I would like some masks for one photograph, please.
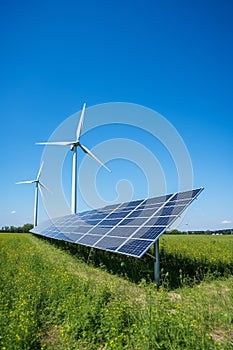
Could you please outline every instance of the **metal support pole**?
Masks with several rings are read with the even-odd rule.
[[[38,181],[36,182],[35,193],[34,209],[34,227],[38,226],[37,225],[38,208],[38,188],[39,184]]]
[[[77,146],[74,145],[73,148],[73,158],[72,175],[72,187],[71,208],[71,212],[72,214],[76,214],[77,206]]]
[[[154,244],[155,261],[154,264],[154,275],[155,281],[158,285],[160,281],[160,269],[159,252],[159,238]]]

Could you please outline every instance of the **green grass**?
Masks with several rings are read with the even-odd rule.
[[[187,258],[194,259],[200,263],[204,261],[217,264],[224,264],[224,265],[233,263],[233,235],[212,236],[210,235],[167,235],[162,236],[161,243],[162,247],[164,248],[167,254],[169,253],[178,256],[182,256]]]
[[[73,255],[29,234],[5,234],[0,236],[0,350],[47,349],[129,349],[136,350],[175,349],[233,349],[233,276],[209,281],[205,280],[191,288],[183,281],[182,288],[170,291],[162,286],[157,292],[154,284],[144,283],[136,284],[116,275],[110,274],[102,269],[88,265]],[[183,240],[174,242],[172,236],[161,239],[161,253],[171,258],[173,246],[175,256],[196,261],[202,264],[204,260],[208,261],[208,254],[204,254],[205,258],[196,256],[194,251],[189,253],[189,249],[194,243],[188,245],[185,253]],[[229,268],[232,256],[225,260],[224,248],[226,251],[232,242],[232,237],[216,237],[215,249],[209,248],[204,244],[205,251],[218,251],[219,244],[222,245],[218,264]],[[195,239],[190,237],[185,238],[190,242]]]
[[[187,235],[165,235],[160,238],[160,254],[161,276],[163,284],[165,283],[167,288],[174,289],[188,284],[191,286],[200,282],[208,276],[208,279],[222,276],[227,277],[233,274],[233,236]],[[91,249],[83,246],[62,241],[48,239],[49,242],[71,254],[75,255],[87,263],[97,267],[100,267],[111,273],[120,275],[135,283],[139,283],[143,278],[148,282],[154,281],[153,264],[153,259],[145,254],[142,259],[138,259],[119,254],[114,254],[104,251]]]
[[[227,277],[233,274],[233,236],[189,235],[164,235],[160,240],[160,256],[163,273],[165,276],[167,273],[167,281],[170,287],[179,287],[188,283],[192,285],[201,281],[206,278],[206,276],[213,278],[221,276]]]

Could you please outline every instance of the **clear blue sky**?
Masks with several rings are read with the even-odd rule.
[[[2,0],[0,4],[0,106],[1,128],[0,148],[1,152],[0,191],[0,225],[20,225],[33,220],[34,186],[16,186],[14,182],[34,178],[38,170],[43,148],[34,145],[38,141],[45,141],[59,124],[69,116],[80,110],[84,101],[90,106],[107,102],[130,102],[146,106],[159,112],[171,122],[183,138],[192,159],[195,186],[202,186],[206,189],[189,211],[180,227],[188,229],[213,229],[233,227],[233,173],[233,63],[233,4],[231,0],[205,1],[158,0],[152,1],[58,1],[20,1]],[[40,208],[41,218],[44,210]]]

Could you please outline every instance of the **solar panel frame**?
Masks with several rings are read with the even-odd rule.
[[[203,188],[180,192],[158,197],[139,200],[107,206],[99,209],[86,211],[82,213],[69,215],[49,220],[31,230],[31,232],[55,239],[64,240],[87,246],[132,256],[139,258],[143,256],[151,246],[177,219],[192,202],[201,192]]]
[[[83,235],[80,239],[75,242],[76,243],[88,246],[89,246],[91,245],[87,243],[93,242],[92,245],[96,243],[98,241],[99,241],[102,236],[98,235],[94,235],[86,234],[87,235]]]

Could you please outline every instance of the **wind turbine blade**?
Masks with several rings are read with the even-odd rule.
[[[42,191],[40,186],[38,186],[38,188],[42,198],[44,199],[44,196],[43,191]]]
[[[77,129],[76,134],[76,142],[80,142],[79,141],[81,135],[83,123],[85,111],[86,103],[84,103],[80,118]]]
[[[28,184],[36,182],[36,180],[30,180],[26,181],[16,182],[16,184]]]
[[[52,193],[51,190],[40,181],[39,183],[39,187],[40,186],[45,189],[49,192]]]
[[[57,142],[38,142],[35,144],[42,145],[54,145],[67,146],[72,145],[76,142],[70,141],[59,141]]]
[[[37,180],[39,180],[42,170],[44,162],[43,160],[42,162],[39,169],[37,176]]]
[[[80,148],[92,158],[96,161],[108,171],[111,173],[112,171],[99,160],[89,149],[84,146],[80,144],[80,146],[79,144]]]

